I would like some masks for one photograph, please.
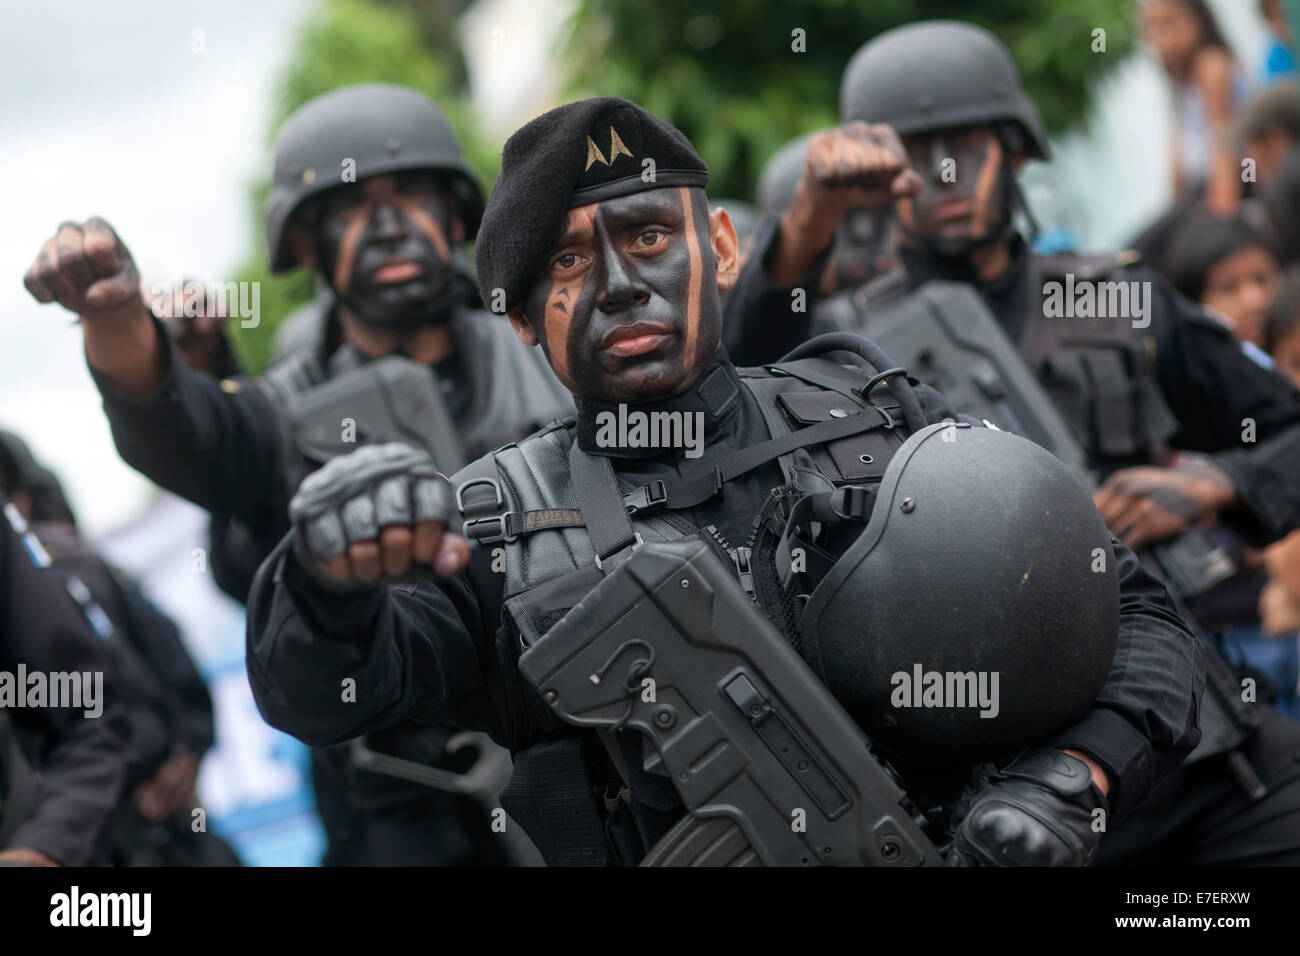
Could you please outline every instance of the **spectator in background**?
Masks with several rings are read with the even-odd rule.
[[[1247,158],[1254,160],[1254,179],[1262,184],[1272,180],[1287,156],[1300,140],[1300,87],[1294,82],[1283,82],[1263,91],[1253,98],[1246,108],[1238,128],[1240,141],[1244,144]]]
[[[1204,213],[1191,219],[1171,248],[1165,272],[1178,290],[1226,320],[1239,340],[1263,349],[1265,317],[1280,283],[1280,269],[1273,242],[1265,228],[1255,222],[1260,216],[1249,214],[1258,210],[1245,209],[1227,218]]]
[[[1292,50],[1292,37],[1282,0],[1260,0],[1259,11],[1266,24],[1271,39],[1266,49],[1262,71],[1265,83],[1274,83],[1280,78],[1294,76],[1296,71],[1294,56]]]
[[[1281,272],[1268,227],[1262,224],[1263,210],[1248,203],[1231,217],[1214,216],[1204,211],[1190,218],[1171,249],[1166,272],[1178,290],[1225,320],[1249,356],[1266,368],[1276,368],[1267,327],[1273,303],[1280,298]],[[1263,552],[1251,546],[1229,526],[1220,525],[1209,529],[1210,536],[1233,557],[1243,571],[1198,599],[1198,613],[1228,639],[1224,648],[1229,657],[1265,675],[1276,692],[1276,706],[1292,717],[1300,719],[1297,683],[1300,679],[1300,651],[1292,627],[1284,642],[1275,639],[1282,631],[1268,629],[1288,623],[1268,574],[1271,567],[1293,554],[1300,560],[1300,531]],[[1263,616],[1271,607],[1272,620]]]
[[[1158,57],[1171,85],[1174,101],[1173,187],[1176,199],[1203,189],[1205,202],[1213,212],[1224,215],[1234,211],[1241,195],[1241,173],[1233,130],[1233,115],[1243,107],[1249,91],[1246,76],[1233,56],[1205,0],[1147,0],[1142,9],[1144,37]]]
[[[1300,532],[1295,532],[1265,550],[1264,561],[1269,581],[1261,592],[1259,610],[1263,635],[1279,640],[1279,653],[1300,661],[1300,596]],[[1269,310],[1264,331],[1264,347],[1275,360],[1278,370],[1288,377],[1300,388],[1300,270],[1292,269],[1285,276]],[[1290,691],[1293,696],[1300,697],[1300,686],[1294,686]],[[1300,662],[1296,667],[1296,684],[1300,685]],[[1288,689],[1280,688],[1284,696]]]

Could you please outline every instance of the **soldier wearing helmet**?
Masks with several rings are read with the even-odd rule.
[[[57,301],[81,317],[90,367],[122,458],[153,480],[210,511],[214,516],[213,567],[223,588],[242,602],[258,565],[288,528],[286,505],[301,479],[331,458],[361,445],[400,438],[435,452],[448,470],[572,411],[572,401],[541,358],[518,342],[505,319],[479,310],[462,248],[478,231],[483,195],[448,121],[427,97],[409,88],[376,84],[345,87],[311,100],[286,119],[276,140],[273,181],[265,218],[267,250],[273,272],[310,268],[324,291],[316,304],[323,322],[338,329],[337,348],[324,335],[258,380],[215,378],[187,367],[159,323],[141,304],[137,269],[123,241],[103,219],[61,224],[26,276],[27,288],[41,302]],[[466,799],[358,769],[338,750],[316,751],[315,774],[335,863],[425,863],[500,862],[499,843]],[[371,741],[373,747],[423,764],[442,759],[447,732],[406,723]]]
[[[881,318],[933,279],[970,286],[1073,432],[1101,486],[1094,501],[1114,534],[1135,550],[1169,540],[1214,519],[1251,540],[1274,540],[1300,524],[1300,397],[1286,381],[1257,365],[1238,348],[1227,328],[1128,257],[1038,256],[1029,249],[1034,224],[1015,177],[1023,163],[1051,155],[1042,125],[1007,51],[992,34],[966,23],[932,20],[890,30],[867,42],[848,63],[841,87],[841,120],[888,124],[897,131],[925,188],[895,203],[902,267],[893,274],[822,303],[816,320],[792,311],[778,326],[732,328],[746,361],[764,361],[826,326],[872,334]],[[1300,729],[1265,706],[1237,719],[1231,701],[1201,713],[1206,743],[1159,788],[1130,825],[1117,828],[1102,844],[1101,859],[1184,863],[1296,863],[1300,854]],[[1097,308],[1108,286],[1135,290],[1130,308],[1106,315]],[[1093,294],[1093,310],[1059,309],[1064,289]],[[944,70],[927,67],[940,54]]]

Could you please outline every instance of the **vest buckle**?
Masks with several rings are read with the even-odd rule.
[[[648,513],[658,510],[666,505],[668,498],[666,483],[661,479],[656,479],[643,485],[623,497],[623,502],[629,516]]]
[[[511,543],[518,539],[518,534],[508,534],[509,520],[514,515],[514,511],[508,511],[504,514],[467,520],[463,524],[462,535],[480,545],[487,545],[500,542]]]

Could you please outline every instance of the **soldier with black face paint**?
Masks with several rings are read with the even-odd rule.
[[[508,141],[478,243],[480,291],[503,296],[518,338],[541,349],[575,399],[579,413],[444,479],[428,456],[396,442],[336,459],[306,480],[290,506],[295,527],[261,568],[250,597],[247,659],[253,692],[268,721],[314,745],[334,743],[416,714],[487,732],[515,751],[515,773],[500,799],[553,865],[634,865],[683,814],[680,796],[632,731],[604,740],[558,720],[519,673],[519,655],[641,543],[699,535],[735,566],[739,588],[795,643],[797,610],[782,605],[772,553],[751,537],[799,486],[847,480],[811,437],[791,458],[772,452],[729,472],[740,455],[783,435],[794,441],[808,421],[831,422],[873,402],[866,374],[817,357],[768,369],[737,369],[721,346],[721,293],[734,285],[737,241],[725,210],[709,213],[703,191],[708,172],[682,133],[624,99],[596,98],[560,107],[527,124]],[[1157,647],[1165,669],[1140,687],[1118,665],[1082,720],[971,794],[970,826],[954,842],[953,861],[1088,863],[1098,846],[1090,812],[1130,806],[1197,741],[1192,702],[1201,678],[1193,646],[1162,589],[1115,543],[1121,601],[1116,661],[1146,660]],[[620,405],[626,413],[700,414],[705,426],[703,458],[690,463],[680,447],[647,448],[602,440],[597,418]],[[840,171],[862,198],[878,203],[909,188],[901,148],[884,137],[844,158]],[[917,428],[952,416],[942,397],[921,385],[915,391]],[[871,459],[858,435],[840,452],[849,476]],[[362,688],[357,705],[340,705],[334,689],[345,674]],[[611,544],[607,527],[618,518],[631,522],[627,534]],[[505,575],[492,570],[492,548],[505,548]],[[843,674],[818,674],[851,697]],[[623,497],[598,505],[592,484]],[[655,178],[640,176],[646,159],[654,159]]]
[[[902,297],[934,280],[972,285],[1076,436],[1091,469],[1102,481],[1094,501],[1110,529],[1128,546],[1138,550],[1211,522],[1227,525],[1255,545],[1275,540],[1300,524],[1300,396],[1290,384],[1246,356],[1226,328],[1150,270],[1115,257],[1035,256],[1013,216],[1029,212],[1014,176],[1024,162],[1049,156],[1047,136],[1006,49],[988,31],[952,20],[910,24],[875,37],[854,54],[841,87],[841,118],[895,125],[915,166],[925,172],[925,189],[896,203],[902,265],[896,273],[842,294],[841,308],[787,312],[782,323],[735,328],[734,332],[772,357],[826,327],[815,320],[834,316],[838,327],[871,335],[872,322]],[[1293,865],[1300,861],[1300,727],[1261,703],[1260,725],[1229,726],[1224,709],[1207,707],[1201,719],[1207,744],[1167,778],[1131,823],[1113,829],[1099,855],[1108,862],[1216,865]],[[1147,289],[1144,315],[1058,315],[1047,309],[1048,284],[1067,280],[1095,288],[1118,283]],[[939,73],[924,68],[929,56],[942,54],[960,66]]]
[[[140,305],[137,271],[129,251],[107,222],[64,223],[45,245],[24,280],[38,302],[58,302],[81,318],[90,372],[101,391],[116,445],[125,460],[162,486],[213,512],[213,575],[224,589],[242,602],[258,565],[288,528],[287,503],[303,477],[335,455],[400,436],[437,451],[448,470],[572,411],[572,401],[538,354],[521,346],[505,320],[477,309],[477,295],[460,260],[482,217],[482,195],[449,124],[434,104],[413,90],[381,84],[338,89],[307,103],[286,120],[277,138],[274,173],[265,226],[272,271],[309,268],[327,291],[319,304],[343,341],[331,350],[325,337],[276,366],[257,383],[240,378],[220,380],[186,367],[159,322]],[[360,771],[340,752],[315,755],[319,797],[331,843],[329,861],[364,863],[443,863],[502,859],[482,809],[421,785]],[[441,758],[445,732],[406,724],[370,744],[422,763]]]

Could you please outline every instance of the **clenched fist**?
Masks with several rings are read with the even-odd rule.
[[[147,400],[161,384],[167,357],[140,294],[139,275],[131,255],[107,221],[93,217],[82,224],[63,222],[53,237],[47,240],[24,277],[25,288],[41,303],[57,302],[81,318],[89,364],[133,397]]]
[[[421,566],[432,567],[441,577],[457,574],[469,561],[469,544],[464,538],[444,532],[457,511],[450,482],[438,472],[428,454],[399,442],[368,446],[334,459],[304,480],[288,506],[294,530],[295,554],[309,574],[331,588],[342,591],[355,590],[386,582],[410,581],[418,575]]]
[[[143,311],[139,290],[139,275],[130,253],[110,225],[102,219],[90,218],[82,225],[67,221],[60,225],[55,235],[44,243],[34,262],[24,275],[24,285],[34,298],[43,303],[56,302],[85,319],[92,321],[127,314],[138,316]]]
[[[768,277],[777,287],[789,286],[805,277],[819,255],[831,245],[835,232],[850,209],[881,206],[920,192],[924,185],[919,175],[911,168],[908,154],[892,127],[854,121],[812,136],[805,151],[804,168],[794,196],[782,216],[776,249],[764,266]]]
[[[805,155],[803,175],[798,189],[806,192],[812,202],[844,209],[887,204],[899,198],[916,194],[924,187],[919,175],[911,168],[908,154],[891,126],[854,121],[811,136]]]

